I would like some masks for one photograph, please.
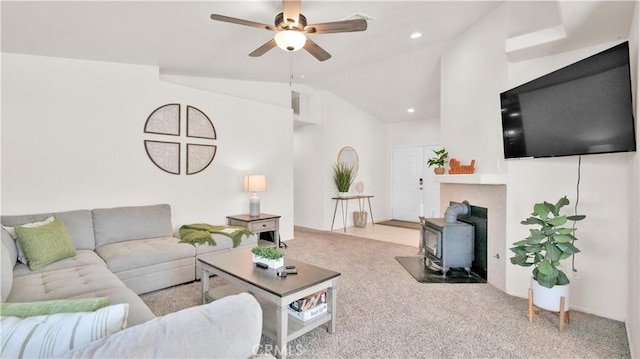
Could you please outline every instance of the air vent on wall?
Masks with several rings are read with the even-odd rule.
[[[300,115],[300,93],[292,90],[291,95],[291,104],[293,111],[294,115]]]
[[[295,91],[291,91],[291,107],[293,111],[293,119],[299,126],[301,123],[305,123],[309,124],[313,122],[311,120],[310,105],[310,95],[307,93]]]

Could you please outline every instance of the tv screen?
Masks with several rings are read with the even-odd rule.
[[[548,157],[632,151],[636,150],[630,75],[628,41],[500,94],[501,102],[504,153],[505,159],[529,157]]]

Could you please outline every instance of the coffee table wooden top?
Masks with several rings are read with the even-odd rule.
[[[337,277],[342,274],[329,270],[292,259],[285,254],[284,261],[285,265],[295,265],[299,273],[285,277],[278,277],[274,268],[263,269],[255,265],[252,261],[252,257],[251,248],[241,248],[219,253],[213,253],[201,256],[197,259],[204,264],[260,288],[277,296],[284,297],[293,293]]]

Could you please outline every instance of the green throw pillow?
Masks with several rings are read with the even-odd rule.
[[[65,258],[75,256],[75,249],[64,224],[58,217],[52,222],[41,226],[29,228],[30,227],[16,227],[15,230],[28,262],[28,265],[31,270],[37,270],[49,264]]]
[[[109,305],[112,300],[108,297],[97,297],[93,298],[71,299],[17,303],[4,303],[0,304],[0,316],[12,316],[22,318],[43,315],[47,315],[59,313],[86,312],[92,312]]]

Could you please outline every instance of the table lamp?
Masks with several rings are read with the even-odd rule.
[[[243,178],[243,192],[252,192],[250,199],[250,213],[249,213],[251,217],[259,217],[260,213],[260,201],[257,192],[264,191],[266,190],[266,177],[263,175],[245,175]]]

